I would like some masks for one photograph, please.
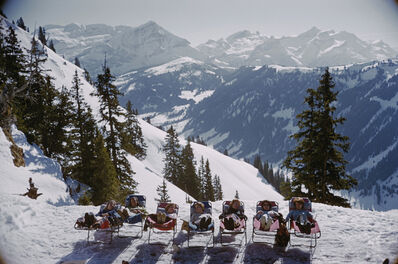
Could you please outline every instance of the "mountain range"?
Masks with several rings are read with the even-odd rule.
[[[315,27],[297,36],[276,38],[246,31],[241,31],[226,38],[215,41],[211,40],[195,48],[190,46],[189,42],[170,33],[152,21],[136,28],[126,27],[112,27],[104,25],[90,25],[46,26],[47,30],[59,53],[71,60],[76,56],[91,73],[99,71],[106,51],[107,63],[118,77],[115,83],[124,94],[120,101],[131,100],[143,118],[150,118],[153,124],[165,127],[173,124],[183,136],[199,136],[219,151],[227,150],[230,155],[236,158],[252,158],[256,155],[276,165],[280,164],[287,152],[296,145],[289,136],[297,130],[295,116],[304,109],[304,96],[307,88],[316,88],[325,66],[329,66],[339,91],[337,114],[347,117],[347,122],[339,131],[351,138],[351,148],[346,157],[349,162],[348,171],[361,182],[354,191],[345,194],[356,207],[383,210],[398,207],[398,165],[391,161],[398,159],[398,148],[396,143],[398,136],[397,92],[398,59],[381,60],[395,57],[396,52],[383,42],[366,42],[347,32],[321,31]]]
[[[71,24],[65,26],[51,25],[45,26],[49,38],[53,40],[57,53],[64,55],[66,59],[73,61],[76,56],[86,69],[92,74],[96,75],[101,69],[105,55],[108,63],[117,76],[137,69],[160,65],[181,57],[189,57],[227,69],[234,69],[244,66],[259,66],[273,64],[288,66],[304,66],[311,67],[344,65],[352,63],[358,63],[395,57],[398,53],[385,43],[381,41],[371,43],[362,40],[353,34],[348,32],[322,31],[315,27],[299,35],[278,38],[266,36],[248,31],[241,31],[231,35],[224,39],[210,40],[193,48],[188,41],[171,33],[154,22],[150,21],[137,27],[123,26],[110,26],[102,24],[81,25]]]

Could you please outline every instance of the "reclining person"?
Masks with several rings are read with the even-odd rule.
[[[235,200],[232,200],[229,207],[227,211],[222,213],[219,217],[219,219],[223,222],[226,229],[229,230],[233,230],[241,225],[241,220],[247,220],[247,216],[245,215],[244,214],[240,207],[241,203],[238,199],[233,199]]]
[[[260,230],[269,230],[272,224],[275,220],[275,219],[279,217],[280,215],[279,213],[272,210],[272,205],[270,201],[266,200],[265,200],[261,202],[261,210],[258,211],[255,217],[256,217],[256,219],[260,221],[261,225],[260,226]]]
[[[210,223],[211,225],[212,220],[211,215],[207,213],[204,212],[205,207],[203,203],[199,202],[195,202],[194,205],[194,211],[191,215],[189,225],[190,228],[194,230],[208,230]]]
[[[150,226],[152,221],[158,224],[163,224],[175,219],[177,219],[177,214],[175,213],[176,205],[173,203],[169,203],[165,208],[165,213],[161,212],[159,212],[155,214],[149,214],[147,218],[146,219],[144,227],[144,231],[147,231],[148,226]]]
[[[145,209],[145,208],[139,206],[139,202],[137,197],[131,197],[129,200],[129,202],[127,208],[129,209],[130,213],[130,215],[126,209],[123,209],[122,214],[122,216],[125,222],[133,224],[136,223],[141,222],[144,217],[145,217],[147,213]]]
[[[101,219],[96,222],[93,226],[94,227],[98,227],[103,226],[104,222],[109,221],[110,225],[114,226],[116,225],[120,225],[123,221],[121,215],[117,212],[121,210],[121,205],[116,203],[116,201],[112,200],[111,200],[106,203],[102,205],[101,204],[100,211],[94,216],[101,217]]]
[[[310,234],[311,232],[311,228],[315,226],[315,224],[314,226],[315,221],[312,214],[307,210],[304,210],[304,202],[303,198],[297,198],[293,200],[293,201],[295,208],[295,210],[291,210],[286,217],[285,221],[287,222],[291,219],[295,221],[298,227],[302,233]]]

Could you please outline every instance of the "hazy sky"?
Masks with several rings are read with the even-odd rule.
[[[194,45],[205,42],[209,39],[217,39],[227,36],[240,30],[258,31],[265,35],[282,36],[299,34],[315,26],[323,30],[333,29],[338,31],[345,30],[354,33],[361,38],[367,40],[383,40],[398,50],[398,1],[390,0],[250,0],[8,0],[3,7],[5,14],[12,19],[16,19],[22,16],[26,24],[32,28],[36,25],[56,24],[63,25],[74,22],[83,24],[102,23],[112,25],[124,25],[137,26],[151,20],[156,22],[170,32],[186,39]]]

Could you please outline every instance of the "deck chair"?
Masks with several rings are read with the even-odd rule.
[[[212,219],[210,224],[206,230],[202,230],[195,228],[195,226],[190,222],[189,221],[188,230],[188,240],[187,238],[188,243],[188,247],[202,247],[200,246],[190,246],[190,239],[191,235],[200,234],[210,234],[212,242],[212,247],[214,247],[214,220]],[[212,203],[209,201],[202,201],[200,202],[204,204],[204,214],[208,214],[212,217]],[[190,207],[190,218],[191,220],[191,216],[195,211],[195,206],[198,202],[193,202]]]
[[[229,234],[233,235],[238,234],[244,234],[245,240],[245,244],[247,244],[246,222],[245,218],[240,220],[240,225],[232,230],[227,230],[225,227],[224,223],[224,219],[220,219],[220,239],[221,245],[225,246],[226,245],[233,245],[231,244],[224,244],[223,241],[223,235],[225,234]],[[223,214],[226,214],[231,204],[231,201],[224,201],[222,205],[222,208]],[[244,213],[244,204],[241,200],[240,202],[240,206],[239,210],[243,213]]]
[[[279,222],[278,218],[274,218],[270,227],[266,230],[262,230],[260,221],[256,217],[257,213],[262,210],[262,202],[264,201],[258,201],[256,204],[256,214],[253,218],[253,226],[252,239],[253,243],[267,243],[269,242],[265,242],[255,241],[256,234],[258,236],[266,237],[270,237],[274,238],[279,227]],[[274,211],[274,212],[278,213],[279,208],[279,204],[277,202],[273,201],[267,201],[269,202],[271,206],[270,211]]]
[[[143,232],[144,216],[141,214],[137,214],[136,217],[132,218],[126,219],[123,224],[123,228],[120,228],[118,235],[118,237],[123,238],[140,238],[143,236]],[[143,195],[135,194],[131,194],[126,197],[125,202],[125,206],[129,211],[130,201],[131,199],[135,197],[138,201],[138,209],[142,208],[143,209],[147,208],[146,207],[146,197]],[[125,235],[127,234],[122,235],[120,234],[121,230],[124,233],[131,231],[137,227],[141,228],[140,229],[139,235]]]
[[[302,239],[310,240],[310,245],[308,247],[313,248],[317,246],[317,241],[321,236],[321,231],[318,223],[314,218],[313,221],[314,226],[311,229],[310,233],[309,234],[301,232],[301,231],[296,222],[292,219],[290,219],[288,228],[289,229],[291,234],[292,234],[296,237]],[[303,210],[310,212],[312,212],[312,204],[309,198],[305,197],[301,197],[304,200],[304,203]],[[296,210],[295,203],[294,205],[294,200],[300,197],[293,197],[289,202],[289,212],[295,210]],[[303,244],[291,244],[291,240],[289,245],[294,246],[307,246]]]
[[[169,232],[171,231],[173,235],[172,240],[174,245],[174,241],[175,235],[177,231],[177,218],[179,210],[179,205],[175,204],[174,203],[175,207],[173,214],[175,214],[176,218],[161,224],[155,221],[149,216],[148,215],[147,220],[149,224],[149,228],[148,243],[151,244],[161,244],[159,243],[151,243],[151,233],[156,234],[164,233],[167,232],[171,233]],[[165,208],[170,204],[174,204],[172,203],[159,203],[157,207],[156,213],[166,213]]]

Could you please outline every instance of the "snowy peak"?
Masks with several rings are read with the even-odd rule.
[[[183,56],[187,56],[200,59],[203,57],[198,51],[190,46],[188,41],[169,32],[153,21],[150,21],[137,27],[121,26],[110,26],[102,24],[81,25],[75,24],[71,24],[64,26],[58,26],[52,25],[46,26],[46,30],[49,36],[53,41],[58,54],[64,55],[69,61],[73,61],[75,57],[78,57],[81,63],[90,73],[95,75],[100,72],[105,52],[107,55],[108,64],[112,66],[113,73],[117,74],[122,74],[135,69],[162,64]]]
[[[383,42],[370,43],[360,39],[354,34],[344,31],[336,32],[332,30],[323,31],[316,27],[312,27],[311,29],[296,36],[291,36],[279,38],[269,37],[256,33],[252,33],[246,30],[238,32],[226,38],[227,40],[209,41],[196,47],[203,53],[210,57],[217,65],[226,64],[232,67],[249,66],[258,66],[266,64],[275,64],[287,66],[302,66],[315,67],[343,65],[385,59],[395,57],[397,52]]]

